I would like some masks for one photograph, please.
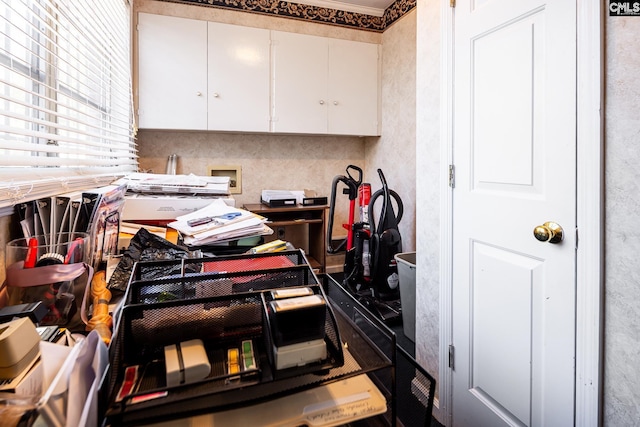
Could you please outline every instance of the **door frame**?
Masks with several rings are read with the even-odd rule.
[[[577,1],[576,53],[577,69],[576,145],[576,222],[578,230],[586,230],[577,236],[576,267],[576,305],[575,426],[598,426],[601,422],[603,317],[603,269],[604,235],[603,229],[604,207],[603,123],[604,117],[603,74],[603,6],[599,0]],[[444,425],[451,425],[453,383],[452,372],[449,368],[449,347],[453,342],[452,279],[453,260],[452,255],[453,220],[452,190],[449,186],[449,165],[453,164],[453,18],[455,7],[451,7],[452,0],[440,0],[441,29],[441,50],[440,163],[442,176],[440,196],[440,268],[439,393],[439,411]]]

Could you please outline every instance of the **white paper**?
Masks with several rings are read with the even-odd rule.
[[[192,246],[214,243],[267,234],[274,232],[265,225],[267,219],[246,210],[228,206],[223,200],[216,200],[207,206],[194,212],[179,217],[167,225],[181,233],[185,244]],[[196,219],[214,217],[214,221],[197,226],[189,226],[188,221]],[[238,216],[230,219],[218,218],[228,214],[237,214]]]

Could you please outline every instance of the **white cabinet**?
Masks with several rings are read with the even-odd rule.
[[[352,135],[379,135],[379,45],[350,41],[169,16],[138,13],[138,127],[153,129],[208,130],[220,131]]]
[[[207,130],[207,22],[181,18],[139,13],[138,18],[138,111],[140,128]]]
[[[167,16],[140,13],[138,26],[139,102],[139,128],[166,129],[238,131],[269,131],[269,113],[270,37],[269,30]]]
[[[276,31],[272,31],[272,132],[350,135],[379,135],[379,47],[375,44],[358,42]]]
[[[374,44],[335,39],[329,39],[328,115],[328,133],[333,134],[366,135],[380,135],[379,116],[380,111],[379,100],[379,46]]]
[[[272,130],[276,132],[307,133],[327,133],[327,128],[328,40],[322,37],[312,36],[276,31],[272,31],[272,101],[273,105],[272,114]]]
[[[208,129],[213,130],[230,131],[269,132],[270,116],[269,112],[270,104],[269,96],[270,56],[270,30],[209,22],[208,33]]]

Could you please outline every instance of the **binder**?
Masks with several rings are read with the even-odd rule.
[[[66,193],[54,196],[52,204],[53,204],[52,213],[53,216],[52,220],[57,232],[56,241],[57,244],[63,244],[68,242],[62,241],[62,237],[63,233],[73,232],[75,228],[73,228],[78,208],[81,201],[81,192],[77,191]],[[68,237],[70,235],[66,234],[64,236]]]
[[[44,235],[44,239],[45,245],[49,245],[49,251],[52,252],[54,251],[52,244],[51,227],[51,197],[44,197],[36,200],[37,215],[37,219],[41,232],[36,234],[40,234]],[[34,221],[36,220],[34,217]]]
[[[80,210],[80,206],[82,202],[82,194],[78,194],[70,199],[69,208],[69,232],[76,232],[77,230],[78,214]]]
[[[58,236],[62,233],[68,230],[68,222],[64,223],[65,215],[68,211],[69,198],[62,195],[51,197],[51,234],[54,245],[60,243]]]
[[[23,235],[27,239],[35,235],[35,231],[33,221],[33,214],[34,206],[35,202],[30,201],[28,202],[23,202],[16,205],[16,211],[19,221]]]

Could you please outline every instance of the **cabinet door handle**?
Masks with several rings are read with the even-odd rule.
[[[337,106],[338,105],[338,101],[333,101],[333,105]]]
[[[217,93],[213,93],[213,97],[218,98],[219,96],[219,94]]]
[[[320,105],[324,105],[325,101],[324,100],[320,100],[319,103]]]
[[[196,94],[198,97],[202,96],[202,92],[196,92]]]

